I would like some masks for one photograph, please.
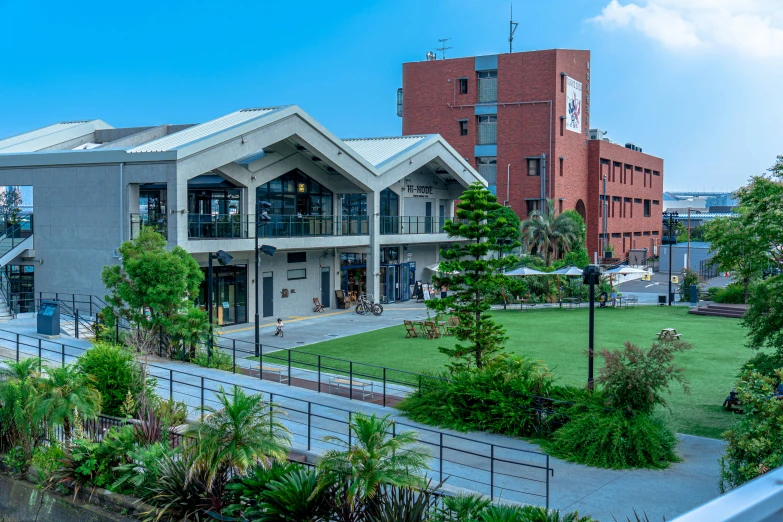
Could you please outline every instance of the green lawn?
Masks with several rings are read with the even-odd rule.
[[[734,420],[734,415],[721,410],[722,401],[733,387],[738,367],[754,353],[744,346],[745,332],[734,319],[688,315],[685,307],[655,307],[646,306],[627,309],[596,309],[595,348],[620,348],[625,340],[648,347],[662,328],[676,328],[684,340],[692,343],[693,349],[678,356],[678,361],[686,370],[686,376],[690,380],[691,392],[687,395],[680,389],[674,389],[669,402],[672,412],[661,412],[673,430],[678,432],[717,438]],[[560,383],[582,385],[587,379],[587,349],[588,309],[575,310],[545,309],[525,311],[498,311],[493,314],[506,328],[509,338],[507,351],[544,360]],[[430,340],[422,338],[406,339],[404,326],[393,327],[307,346],[300,349],[296,358],[304,362],[304,352],[414,372],[438,372],[447,360],[436,347],[454,343],[453,338]],[[322,357],[322,365],[333,365],[335,370],[346,370],[342,366]],[[354,364],[354,372],[368,372],[365,366]],[[602,361],[599,357],[596,361],[596,373]]]

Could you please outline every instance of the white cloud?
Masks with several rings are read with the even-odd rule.
[[[623,4],[616,0],[612,0],[593,21],[608,29],[627,28],[635,30],[673,50],[682,51],[715,49],[724,52],[734,52],[752,58],[783,57],[783,1],[779,0],[636,0]]]

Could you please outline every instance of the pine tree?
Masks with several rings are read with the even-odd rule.
[[[427,307],[440,312],[451,311],[459,320],[459,326],[455,328],[455,335],[459,342],[453,349],[441,347],[440,351],[455,360],[451,367],[470,367],[472,363],[479,368],[494,354],[502,349],[507,338],[504,328],[491,319],[487,297],[496,286],[499,274],[518,263],[518,258],[506,254],[520,245],[517,225],[504,217],[490,220],[490,215],[502,207],[495,196],[479,183],[473,183],[462,195],[456,211],[456,219],[445,223],[443,229],[450,237],[462,239],[466,242],[454,243],[448,250],[441,250],[440,275],[434,278],[436,284],[448,286],[452,294],[444,299],[432,299],[427,302]]]

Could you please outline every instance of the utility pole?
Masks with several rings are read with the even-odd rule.
[[[669,250],[668,251],[669,276],[668,291],[668,306],[672,306],[672,271],[673,245],[676,244],[676,238],[672,244],[672,236],[675,226],[675,222],[679,213],[667,211],[663,213],[663,224],[667,229]]]
[[[509,53],[513,53],[513,38],[516,30],[519,24],[513,21],[513,4],[511,4],[510,13],[510,22],[509,45]]]
[[[601,256],[603,257],[606,250],[607,240],[607,201],[606,186],[607,178],[605,174],[603,177],[603,203],[602,207],[603,229],[603,235]]]

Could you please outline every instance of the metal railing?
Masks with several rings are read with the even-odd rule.
[[[393,234],[429,234],[442,232],[442,224],[440,218],[433,216],[380,216],[380,233],[384,235]]]
[[[33,214],[24,214],[19,216],[17,220],[13,222],[9,222],[5,217],[0,225],[2,228],[2,235],[0,235],[0,256],[3,256],[31,236],[34,229]]]
[[[157,232],[167,238],[168,236],[167,216],[165,214],[151,213],[130,213],[130,240],[137,238],[143,226],[144,227],[151,227]]]
[[[194,214],[188,214],[188,235],[189,239],[237,239],[253,237],[253,228],[255,224],[255,215],[239,214]]]
[[[440,480],[447,479],[450,486],[463,488],[508,501],[542,504],[549,508],[550,480],[554,473],[550,465],[550,457],[544,453],[485,442],[395,420],[392,431],[413,430],[420,435],[420,443],[431,450],[429,478]],[[239,388],[248,393],[261,395],[267,403],[283,409],[286,413],[281,421],[291,433],[292,449],[319,453],[336,446],[334,442],[325,441],[323,437],[331,435],[351,444],[351,421],[355,411],[313,402],[303,399],[256,388],[247,383],[225,381],[215,370],[206,375],[181,371],[154,364],[146,364],[148,375],[155,379],[156,391],[166,399],[185,402],[191,415],[196,415],[207,405],[220,407],[215,395],[223,391],[229,395]],[[6,330],[0,330],[0,358],[18,361],[25,358],[37,357],[40,371],[44,362],[62,365],[72,363],[86,351],[85,347],[51,341]]]
[[[485,123],[478,123],[478,134],[477,145],[497,145],[497,122],[487,122]]]
[[[203,214],[188,214],[188,238],[193,239],[232,239],[253,238],[257,228],[259,237],[314,237],[344,235],[357,235],[368,234],[368,216],[345,216],[317,215],[309,216],[287,215],[270,215],[270,221],[262,226],[256,227],[256,214],[207,215]]]

